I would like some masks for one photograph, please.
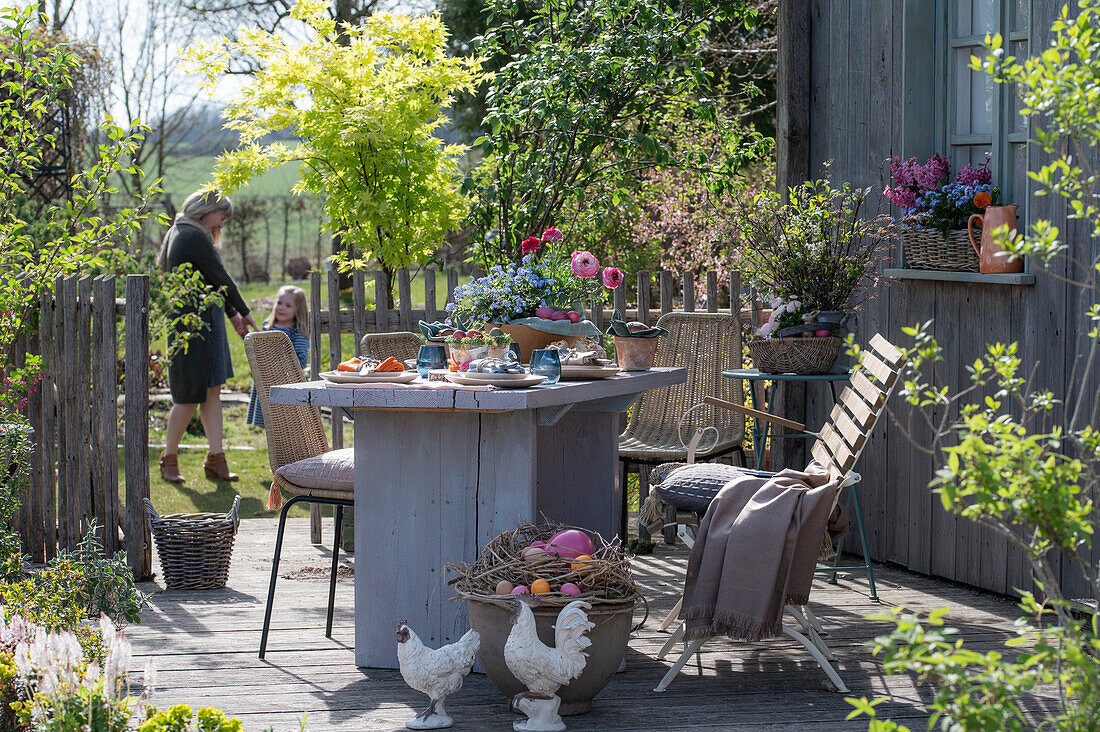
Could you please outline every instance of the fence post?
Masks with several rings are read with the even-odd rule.
[[[41,358],[40,367],[40,380],[30,401],[31,423],[35,436],[30,489],[30,501],[31,523],[29,540],[31,562],[42,562],[46,560],[46,544],[52,537],[46,528],[47,484],[52,485],[53,464],[52,459],[53,450],[52,446],[53,436],[46,419],[46,404],[52,404],[50,391],[47,387],[49,363],[46,354],[46,348],[52,337],[52,321],[46,317],[48,286],[44,286],[39,297],[39,317],[36,349]]]
[[[93,431],[95,446],[93,451],[96,510],[96,515],[103,528],[103,544],[106,551],[112,554],[118,550],[119,540],[117,429],[117,338],[115,302],[115,280],[113,276],[102,276],[95,279],[93,297]]]
[[[398,304],[400,329],[405,332],[410,332],[412,329],[412,311],[410,274],[408,270],[404,268],[398,271],[398,294],[399,300]]]
[[[150,337],[149,328],[149,279],[147,275],[127,275],[126,287],[125,332],[125,422],[126,506],[125,529],[127,560],[137,580],[145,580],[152,575],[152,549],[144,501],[150,494],[148,447],[148,358]]]
[[[76,486],[80,509],[75,540],[79,542],[83,537],[93,517],[98,515],[99,507],[95,505],[97,487],[94,482],[91,434],[93,428],[90,399],[91,385],[91,314],[92,276],[83,276],[78,281],[77,325],[78,331],[77,336],[78,348],[75,368],[77,381],[76,388],[76,410],[74,416],[78,421]]]
[[[637,274],[637,320],[648,326],[650,323],[650,277],[648,271],[644,270],[640,270]]]
[[[375,332],[380,333],[385,333],[389,331],[389,287],[388,276],[384,270],[379,270],[375,272]]]
[[[695,286],[693,273],[689,271],[684,273],[683,278],[683,310],[686,312],[695,312]]]
[[[717,272],[713,270],[707,271],[706,288],[706,293],[707,303],[706,301],[707,312],[715,313],[718,312],[718,285]]]
[[[44,406],[44,422],[48,422],[47,434],[51,436],[49,455],[46,464],[55,466],[57,470],[47,475],[46,512],[46,528],[47,532],[46,559],[51,559],[56,555],[58,547],[63,545],[63,517],[59,507],[64,508],[62,483],[63,459],[63,427],[60,420],[61,414],[63,379],[58,378],[57,365],[63,345],[59,311],[63,289],[63,278],[57,277],[54,284],[54,293],[49,300],[49,323],[51,332],[49,358],[43,358],[44,370],[48,374],[51,388]]]
[[[659,274],[660,292],[660,310],[662,316],[673,310],[673,280],[672,273],[667,270],[661,270]],[[672,527],[673,532],[675,527]]]
[[[625,281],[617,288],[613,292],[613,308],[619,311],[621,315],[624,319],[629,320],[627,316],[627,307],[626,286]]]
[[[424,279],[425,309],[425,321],[430,322],[434,322],[438,321],[437,308],[436,281],[437,270],[431,268],[425,267],[422,271]]]
[[[311,380],[317,380],[321,371],[321,344],[322,322],[321,273],[313,270],[310,274],[310,362]],[[310,529],[311,543],[316,544],[322,543],[322,507],[318,504],[310,503]]]
[[[65,353],[70,360],[77,350],[78,277],[72,276],[64,279],[64,292],[59,319],[64,335],[63,347],[57,354],[57,365],[60,382],[64,384],[64,397],[62,401],[62,410],[59,416],[59,425],[65,436],[64,449],[59,458],[64,464],[64,475],[60,484],[63,490],[60,516],[64,528],[64,549],[73,550],[78,540],[80,511],[79,478],[77,459],[79,435],[76,411],[77,370],[66,360]]]
[[[361,355],[360,343],[367,332],[367,327],[365,293],[365,279],[364,272],[360,270],[355,270],[352,277],[353,285],[353,318],[355,333],[355,340],[353,351],[356,356]]]
[[[454,291],[458,285],[458,275],[456,270],[450,267],[447,271],[447,298],[445,304],[449,304],[454,302]]]

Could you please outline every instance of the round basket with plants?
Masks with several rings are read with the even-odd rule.
[[[543,644],[554,646],[554,623],[559,612],[572,601],[583,600],[592,605],[586,616],[595,626],[587,633],[591,643],[583,673],[557,692],[562,701],[561,716],[583,714],[590,710],[593,698],[603,689],[620,666],[627,649],[630,632],[645,622],[634,625],[633,614],[639,603],[646,607],[645,599],[631,574],[630,556],[622,550],[617,537],[607,542],[597,533],[569,526],[520,524],[515,530],[502,533],[486,545],[476,563],[448,566],[449,582],[466,605],[470,624],[482,637],[478,657],[484,672],[508,700],[525,689],[506,667],[503,649],[512,628],[511,616],[518,594],[536,595],[534,611],[537,635]]]
[[[747,344],[755,366],[763,373],[815,374],[829,372],[839,354],[850,316],[880,281],[878,269],[888,252],[895,225],[887,215],[864,217],[862,209],[871,189],[854,189],[848,183],[836,189],[826,180],[816,180],[790,188],[786,202],[777,192],[765,191],[754,199],[753,206],[738,217],[746,244],[742,262],[748,280],[758,292],[771,296],[769,317]]]

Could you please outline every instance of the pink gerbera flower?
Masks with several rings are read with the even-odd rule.
[[[587,279],[595,276],[599,270],[598,260],[590,252],[583,250],[573,252],[571,260],[571,269],[573,273],[579,277]]]
[[[552,226],[544,231],[542,237],[542,241],[548,242],[561,240],[563,237],[563,233],[559,230]]]

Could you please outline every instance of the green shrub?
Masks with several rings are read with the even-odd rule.
[[[242,728],[240,720],[228,718],[219,710],[204,707],[198,711],[197,718],[193,717],[191,709],[188,705],[180,704],[158,712],[155,708],[149,708],[150,713],[146,721],[138,727],[139,732],[240,732]],[[193,719],[197,724],[192,724]]]

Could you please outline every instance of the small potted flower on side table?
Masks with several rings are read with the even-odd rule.
[[[738,218],[747,245],[743,253],[743,268],[750,283],[759,291],[773,296],[770,319],[755,333],[759,338],[748,342],[750,356],[761,373],[827,373],[839,354],[849,312],[857,307],[862,297],[878,280],[877,266],[886,255],[895,226],[889,216],[861,217],[860,210],[871,189],[853,189],[848,183],[836,189],[826,180],[817,180],[791,188],[786,202],[775,192],[766,191],[755,198],[754,205]]]

